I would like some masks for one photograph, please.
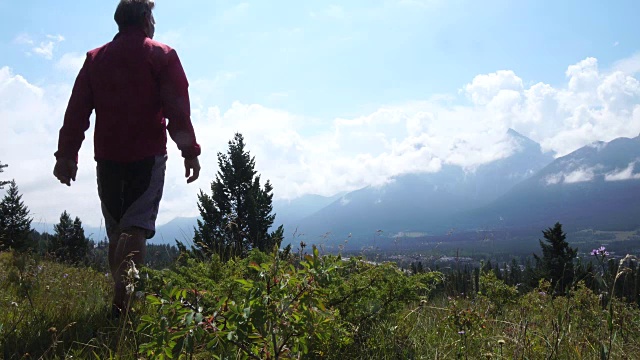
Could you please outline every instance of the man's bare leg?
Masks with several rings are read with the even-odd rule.
[[[126,309],[129,305],[129,300],[130,296],[126,293],[126,274],[129,269],[129,262],[132,261],[137,267],[144,263],[146,251],[146,230],[137,227],[133,227],[128,229],[124,229],[119,236],[115,250],[114,259],[115,271],[113,271],[115,284],[114,291],[114,305],[118,307],[121,311]]]
[[[109,240],[108,257],[108,262],[111,273],[112,278],[116,281],[116,274],[119,263],[116,263],[116,252],[119,240],[121,233],[120,231],[114,231],[108,235]]]

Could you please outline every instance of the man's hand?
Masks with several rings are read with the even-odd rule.
[[[190,183],[198,179],[201,167],[200,166],[198,158],[196,157],[197,158],[190,159],[186,159],[184,160],[185,170],[185,177],[189,179],[187,179],[187,183]]]
[[[53,173],[56,178],[63,184],[70,186],[71,180],[75,181],[77,172],[77,164],[75,160],[72,160],[60,158],[56,162]]]

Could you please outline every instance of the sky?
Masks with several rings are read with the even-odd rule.
[[[437,172],[445,164],[457,164],[472,172],[476,166],[507,156],[516,149],[505,133],[511,128],[540,143],[543,149],[560,157],[590,143],[640,135],[640,39],[637,35],[638,1],[561,0],[394,0],[306,1],[156,0],[156,39],[175,48],[189,77],[193,124],[202,150],[200,179],[187,186],[180,154],[170,141],[167,175],[158,225],[177,217],[196,216],[198,191],[209,192],[217,170],[217,152],[225,152],[235,132],[241,132],[263,178],[272,181],[275,199],[292,199],[305,194],[329,195],[387,183],[394,176],[416,172]],[[62,186],[52,175],[57,138],[73,83],[87,51],[109,42],[118,31],[112,16],[118,1],[0,0],[0,161],[8,166],[0,178],[15,180],[39,232],[38,224],[56,223],[64,210],[87,225],[99,226],[102,220],[96,186],[91,127],[80,152],[78,179],[71,187]]]

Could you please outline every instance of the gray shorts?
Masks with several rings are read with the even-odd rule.
[[[149,157],[140,161],[125,163],[97,160],[97,174],[98,190],[107,233],[110,237],[117,232],[133,227],[145,229],[147,240],[155,236],[155,223],[163,190],[166,166],[167,155]]]

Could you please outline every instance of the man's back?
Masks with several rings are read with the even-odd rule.
[[[168,46],[148,38],[143,31],[137,28],[122,29],[112,42],[88,52],[85,63],[77,79],[65,118],[65,127],[69,124],[68,130],[63,127],[61,134],[66,130],[73,136],[87,126],[85,118],[89,109],[95,109],[96,114],[95,137],[95,159],[100,160],[108,160],[124,162],[135,161],[152,156],[166,154],[166,128],[165,117],[170,119],[169,131],[186,157],[193,157],[199,154],[190,120],[190,107],[188,95],[188,83],[176,52]]]

